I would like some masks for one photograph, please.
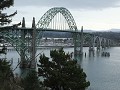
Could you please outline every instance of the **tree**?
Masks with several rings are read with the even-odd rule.
[[[0,59],[0,90],[12,90],[10,88],[12,87],[10,87],[12,83],[11,84],[11,79],[13,79],[13,75],[12,71],[10,67],[10,63],[5,60]]]
[[[17,84],[16,85],[16,81],[15,81],[13,73],[11,68],[9,67],[11,66],[9,62],[8,61],[4,59],[0,59],[0,90],[22,90],[24,89]]]
[[[12,14],[8,15],[6,14],[8,13],[2,13],[3,10],[7,8],[8,8],[14,4],[14,0],[1,0],[0,3],[0,25],[10,24],[9,23],[13,20],[9,19],[16,14],[17,14],[17,11]]]
[[[0,57],[0,90],[24,90],[16,84],[14,80],[14,76],[12,70],[10,66],[11,66],[9,62],[5,59],[1,59]],[[6,24],[10,24],[8,23],[12,22],[11,16],[12,18],[16,13],[17,15],[17,11],[9,15],[6,14],[8,13],[3,13],[3,9],[4,11],[5,9],[11,7],[9,6],[13,6],[14,2],[14,0],[0,0],[0,26],[4,26]],[[6,54],[5,50],[6,52],[6,48],[3,44],[3,47],[1,51],[0,49],[0,54]],[[2,40],[4,36],[0,35],[0,43],[2,43]],[[16,24],[12,26],[11,27],[18,25],[20,25],[20,24]],[[5,28],[7,27],[3,27],[1,28]]]
[[[25,90],[41,90],[39,82],[37,75],[37,72],[34,70],[30,70],[25,78],[22,79],[21,84],[21,85],[24,89]]]
[[[11,7],[9,6],[13,6],[14,2],[14,0],[0,0],[0,25],[3,26],[3,25],[11,23],[12,21],[11,17],[12,17],[17,14],[17,11],[16,11],[13,13],[9,15],[6,14],[8,13],[3,13],[3,12],[5,9]],[[5,49],[6,49],[4,46],[2,50],[0,50],[0,55],[1,53],[6,54]],[[12,26],[10,27],[15,27],[21,25],[21,23],[17,23],[19,24],[15,24]],[[2,35],[0,35],[0,42],[0,44],[2,40],[1,39],[2,39]],[[3,28],[5,28],[4,26]]]
[[[90,82],[88,81],[86,81],[86,75],[83,71],[83,70],[77,63],[77,61],[71,59],[69,54],[67,54],[62,50],[64,49],[60,49],[58,50],[54,50],[50,51],[50,56],[52,60],[48,60],[50,59],[44,55],[44,54],[40,56],[40,61],[39,59],[40,64],[38,64],[38,75],[43,77],[44,79],[44,81],[42,81],[42,84],[47,87],[51,88],[53,90],[61,90],[62,87],[63,89],[64,90],[86,90],[84,89],[90,85]]]

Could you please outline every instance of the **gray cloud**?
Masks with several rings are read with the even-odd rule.
[[[40,7],[44,6],[47,7],[45,6],[50,7],[60,6],[63,7],[71,8],[75,9],[73,8],[86,9],[100,9],[112,7],[119,7],[120,5],[120,0],[15,0],[15,1],[14,5],[17,6],[42,6]]]

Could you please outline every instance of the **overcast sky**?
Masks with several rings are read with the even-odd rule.
[[[120,0],[14,0],[14,6],[6,10],[6,12],[11,13],[17,10],[18,14],[13,18],[13,22],[11,23],[16,23],[21,21],[23,16],[24,18],[25,16],[26,22],[27,27],[31,27],[32,19],[32,17],[35,17],[36,19],[36,24],[38,21],[42,16],[45,12],[51,8],[56,7],[64,7],[68,9],[70,11],[74,18],[78,28],[79,29],[82,27],[80,26],[84,26],[84,29],[97,30],[106,30],[114,28],[119,29],[120,29]]]

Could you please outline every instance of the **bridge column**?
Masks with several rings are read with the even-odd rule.
[[[91,53],[94,57],[94,50],[95,52],[94,47],[95,47],[94,36],[93,37],[89,46],[89,56],[91,56]]]
[[[98,52],[100,50],[100,46],[98,44],[97,49]]]
[[[106,47],[109,48],[110,46],[109,42],[110,42],[107,38],[106,43]]]
[[[90,55],[94,56],[94,47],[93,46],[89,46],[89,56],[92,56]]]
[[[20,68],[25,68],[26,66],[25,53],[25,48],[24,50],[25,46],[24,47],[25,39],[25,33],[24,29],[22,29],[21,32],[21,40],[22,40],[21,44],[20,53],[21,61]],[[26,28],[25,27],[25,18],[23,16],[22,24],[22,28]]]
[[[106,44],[105,39],[104,38],[101,43],[102,50],[103,49],[107,48],[106,47],[105,43]]]
[[[81,56],[83,53],[83,25],[81,28],[81,36],[80,41],[81,39],[80,51]]]
[[[73,35],[74,47],[74,58],[76,58],[76,56],[77,56],[79,52],[78,51],[79,48],[77,48],[81,46],[78,46],[77,38],[78,34],[75,32]]]
[[[108,42],[108,47],[110,47],[110,39]]]
[[[29,61],[31,61],[30,64],[30,68],[31,68],[35,69],[36,67],[35,55],[36,53],[36,29],[35,22],[35,18],[33,16],[32,28],[33,28],[32,35],[32,45],[31,43],[32,47],[31,45],[32,49],[31,51],[33,51],[31,53],[32,55],[31,59],[33,59]]]
[[[76,60],[76,57],[80,57],[83,53],[83,26],[81,29],[81,33],[79,33],[75,32],[74,35],[74,39],[73,37],[74,43],[74,57]]]
[[[100,41],[97,41],[96,45],[97,51],[100,51],[100,47],[101,45]]]

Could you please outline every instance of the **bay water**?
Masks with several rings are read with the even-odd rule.
[[[120,47],[114,47],[108,48],[101,50],[98,52],[95,50],[95,55],[93,56],[89,56],[88,47],[84,47],[83,50],[83,57],[80,57],[82,58],[78,60],[79,65],[80,64],[87,76],[87,81],[88,79],[90,81],[90,85],[88,89],[86,90],[120,90]],[[0,57],[5,57],[9,59],[9,60],[13,60],[12,68],[14,69],[18,63],[18,61],[20,57],[18,53],[14,50],[10,51],[9,51],[6,56],[2,55],[0,55]],[[46,56],[50,57],[50,55],[49,54],[51,49],[47,48],[48,49],[38,49],[36,55],[38,54],[41,53],[45,53]],[[74,51],[74,48],[64,48],[65,52],[69,52],[70,53]],[[106,56],[101,56],[102,51],[103,52],[109,52],[110,54],[109,58],[108,56],[104,57]],[[17,73],[21,72],[20,71],[19,67],[13,72]],[[38,56],[37,59],[37,63],[39,59],[39,54]],[[86,56],[85,58],[85,54],[86,52]]]

